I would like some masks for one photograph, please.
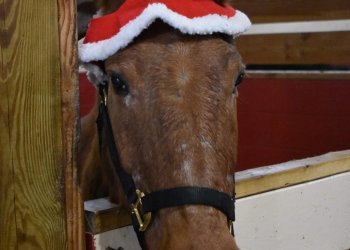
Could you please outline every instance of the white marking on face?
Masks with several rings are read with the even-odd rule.
[[[134,182],[136,183],[140,182],[141,178],[141,177],[138,172],[136,173],[134,173],[132,177],[133,177]]]
[[[201,134],[200,133],[199,137],[201,144],[205,147],[211,147],[212,149],[212,146],[208,140]]]
[[[189,77],[187,71],[184,69],[183,68],[179,76],[180,83],[185,84],[189,81]]]
[[[190,160],[184,160],[181,165],[181,170],[180,168],[182,179],[183,177],[183,181],[189,185],[192,185],[193,183],[193,177],[192,168],[193,170],[192,161]]]
[[[190,160],[184,160],[184,161],[181,165],[181,170],[183,174],[183,175],[187,180],[190,184],[192,181],[192,164]]]
[[[132,100],[131,95],[127,95],[124,99],[125,104],[128,108],[129,107],[131,106]]]
[[[185,143],[182,144],[177,147],[177,152],[181,153],[181,154],[185,153],[186,149],[187,151],[188,145]]]

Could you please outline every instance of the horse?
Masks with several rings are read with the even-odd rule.
[[[85,200],[108,196],[114,202],[119,203],[126,207],[130,206],[124,193],[121,182],[114,169],[111,153],[104,139],[109,135],[101,135],[96,123],[100,113],[101,102],[106,104],[112,132],[123,170],[132,177],[135,186],[146,194],[157,191],[180,187],[203,187],[217,190],[230,196],[234,196],[234,172],[236,161],[237,135],[236,100],[238,95],[237,86],[244,76],[245,67],[235,45],[235,39],[231,36],[219,33],[203,35],[186,35],[159,19],[155,21],[128,45],[103,61],[103,78],[107,85],[105,96],[101,96],[97,90],[96,104],[89,114],[81,120],[81,131],[79,147],[78,173],[81,192]],[[161,209],[152,215],[152,219],[144,235],[145,244],[149,250],[162,249],[172,250],[187,249],[238,249],[235,239],[230,233],[227,217],[223,212],[211,206],[190,204]],[[98,3],[110,14],[122,4],[104,0]],[[224,1],[215,1],[218,5],[225,6]]]

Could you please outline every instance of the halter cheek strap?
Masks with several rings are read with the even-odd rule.
[[[115,141],[108,113],[107,104],[107,85],[99,85],[99,92],[100,98],[99,113],[96,121],[98,130],[100,147],[101,148],[102,142],[102,138],[105,138],[111,159],[114,167],[122,186],[123,190],[126,195],[129,204],[131,208],[131,213],[132,223],[142,249],[148,249],[144,237],[144,232],[151,222],[152,214],[160,210],[165,208],[189,205],[202,205],[214,207],[224,213],[227,217],[231,233],[234,237],[233,226],[233,222],[235,219],[235,198],[226,193],[214,189],[203,187],[188,186],[162,190],[146,194],[136,188],[135,184],[130,174],[125,171],[122,166]]]

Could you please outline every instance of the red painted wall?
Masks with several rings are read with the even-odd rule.
[[[239,135],[238,152],[238,170],[278,163],[290,160],[303,158],[338,150],[350,149],[350,80],[316,80],[284,79],[248,79],[239,87],[238,110]],[[86,77],[82,73],[81,78],[81,116],[87,114],[95,102],[95,88],[87,82]]]
[[[279,79],[248,79],[240,88],[238,103],[239,141],[238,152],[238,166],[239,170],[313,156],[336,150],[350,149],[350,80],[321,80]]]
[[[96,89],[88,80],[86,76],[86,74],[80,74],[80,116],[82,117],[89,113],[95,103],[96,99]]]

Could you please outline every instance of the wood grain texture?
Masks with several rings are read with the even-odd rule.
[[[66,0],[58,0],[59,16],[60,47],[61,77],[62,112],[63,124],[64,161],[65,171],[65,199],[67,222],[66,226],[67,234],[67,245],[69,250],[86,250],[85,242],[83,202],[78,187],[76,176],[76,161],[78,138],[79,97],[79,93],[77,53],[76,16],[76,1]]]
[[[344,19],[350,19],[350,1],[346,0],[335,0],[331,1],[327,0],[312,1],[294,0],[285,1],[281,0],[231,0],[234,7],[244,12],[249,16],[253,23],[285,22],[290,21],[317,20]]]
[[[14,198],[13,172],[10,145],[10,132],[9,123],[8,88],[9,86],[6,81],[6,73],[4,57],[6,40],[5,35],[6,28],[5,27],[5,4],[3,0],[0,0],[0,191],[1,189],[0,198],[0,249],[12,250],[16,249],[16,225],[14,205],[13,201]]]
[[[130,213],[127,209],[120,207],[114,207],[112,208],[106,208],[106,210],[101,209],[100,211],[95,212],[90,212],[86,211],[85,216],[87,228],[87,232],[94,234],[98,234],[112,230],[116,228],[119,228],[131,225],[131,220]]]
[[[40,1],[2,0],[1,5],[2,9],[1,16],[4,21],[2,25],[1,50],[3,66],[1,88],[6,87],[6,92],[1,91],[1,155],[7,157],[1,164],[0,184],[2,192],[0,202],[1,216],[9,216],[0,226],[0,249],[28,249],[59,250],[66,249],[65,214],[60,190],[62,190],[60,180],[63,176],[62,153],[62,132],[59,51],[57,1]],[[7,101],[8,105],[2,105]]]
[[[350,45],[349,47],[350,36],[350,32],[329,32],[325,33],[286,34],[270,35],[248,35],[242,36],[237,39],[237,46],[241,54],[243,59],[246,64],[306,64],[349,65]]]

